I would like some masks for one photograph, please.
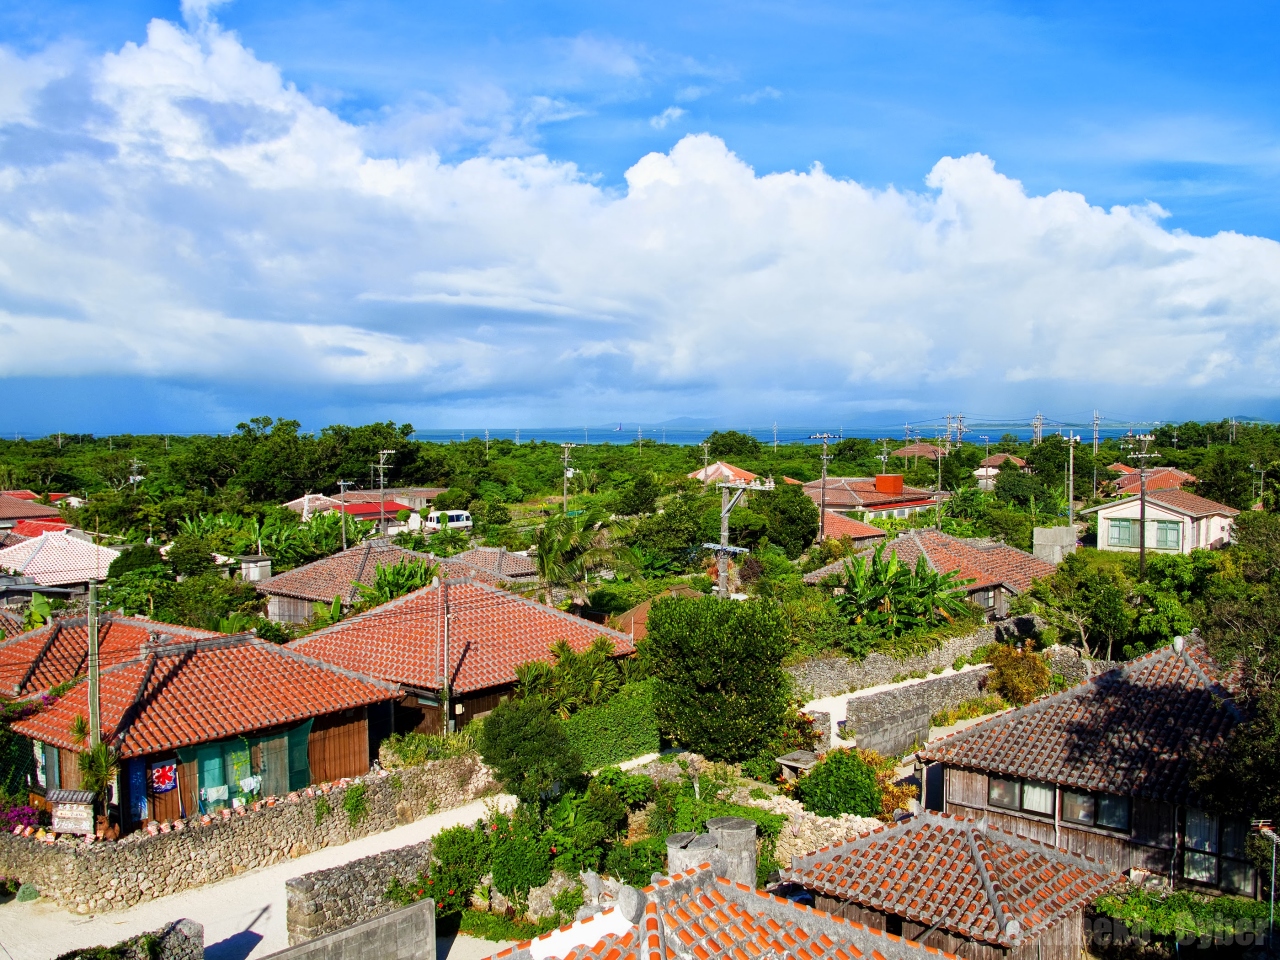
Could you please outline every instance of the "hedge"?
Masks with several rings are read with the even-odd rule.
[[[598,769],[659,750],[660,741],[653,701],[653,681],[647,680],[624,685],[613,697],[603,704],[584,708],[570,716],[563,726],[570,742],[578,751],[588,769]]]

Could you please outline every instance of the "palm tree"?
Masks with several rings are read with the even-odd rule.
[[[640,560],[631,549],[621,544],[615,536],[617,524],[599,508],[591,507],[578,517],[561,514],[553,515],[537,533],[534,544],[534,559],[541,589],[548,594],[555,590],[565,591],[578,602],[586,603],[586,578],[590,572],[605,567],[611,567],[629,572],[639,572]]]

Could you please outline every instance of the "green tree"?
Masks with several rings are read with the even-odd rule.
[[[709,456],[715,460],[724,460],[732,458],[753,458],[761,454],[762,448],[760,441],[747,434],[731,430],[722,432],[717,430],[711,433],[704,442],[708,445]]]
[[[826,753],[818,764],[796,784],[795,793],[805,809],[820,816],[835,817],[846,814],[864,817],[878,816],[881,812],[881,793],[875,771],[854,749],[838,749]]]
[[[652,513],[656,507],[657,499],[661,492],[661,487],[652,474],[647,472],[639,475],[628,490],[624,491],[618,502],[618,513],[628,516]]]
[[[477,747],[484,761],[507,790],[525,803],[541,805],[556,785],[566,786],[581,777],[583,770],[582,760],[570,743],[559,720],[545,701],[537,697],[513,699],[499,704],[483,721]]]
[[[614,523],[600,509],[592,507],[576,518],[562,513],[551,516],[536,535],[534,560],[541,586],[544,590],[563,589],[581,603],[586,603],[586,578],[591,571],[604,567],[620,568],[629,571],[638,569],[638,558],[614,536]]]
[[[662,731],[676,742],[709,758],[735,761],[754,757],[776,735],[786,715],[789,685],[780,665],[788,650],[786,622],[775,604],[762,600],[743,602],[717,598],[666,597],[655,601],[648,618],[648,637],[642,642],[641,658],[655,681],[655,708]]]
[[[781,547],[789,559],[796,559],[812,544],[818,533],[819,521],[818,508],[800,485],[780,483],[773,490],[756,495],[752,502],[752,510],[766,520],[764,532],[770,542]]]
[[[164,565],[165,560],[157,547],[147,544],[143,544],[130,547],[113,560],[107,570],[107,580],[113,578],[130,571]]]

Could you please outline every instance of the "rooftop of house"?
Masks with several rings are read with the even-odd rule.
[[[1164,489],[1178,489],[1185,485],[1197,483],[1197,479],[1194,475],[1172,467],[1156,467],[1147,471],[1145,481],[1147,492]],[[1135,472],[1121,477],[1115,482],[1115,489],[1120,492],[1137,492],[1141,487],[1142,479],[1139,473]]]
[[[892,456],[902,458],[912,458],[921,457],[935,461],[944,452],[936,445],[919,441],[890,452]]]
[[[20,698],[34,695],[86,674],[88,657],[88,625],[86,616],[71,618],[54,617],[51,621],[30,631],[20,631],[10,639],[0,644],[0,698]],[[137,659],[145,647],[156,644],[161,634],[170,637],[174,643],[221,636],[214,632],[166,624],[140,617],[115,616],[107,612],[99,620],[99,663],[104,668]]]
[[[738,480],[746,482],[758,479],[758,475],[723,461],[717,461],[686,475],[691,479],[706,483],[725,480]]]
[[[600,635],[613,641],[616,654],[629,654],[635,649],[629,636],[466,577],[428,586],[293,642],[291,648],[351,670],[423,690],[441,689],[445,612],[449,613],[449,686],[455,693],[467,693],[515,683],[515,668],[532,660],[549,660],[551,645],[562,639],[577,651],[584,651]]]
[[[624,914],[627,902],[497,953],[493,960],[708,960],[714,957],[731,960],[918,960],[924,956],[952,959],[953,955],[739,884],[718,877],[707,865],[662,879],[639,892],[631,915]]]
[[[95,544],[65,531],[48,531],[17,544],[0,550],[0,569],[7,569],[30,577],[43,586],[54,586],[85,583],[92,579],[104,579],[111,563],[123,550]]]
[[[1106,469],[1124,475],[1134,474],[1138,473],[1137,468],[1118,462],[1109,465]]]
[[[823,535],[827,538],[847,538],[855,540],[883,539],[886,535],[885,531],[832,510],[826,510]]]
[[[412,508],[389,497],[383,500],[374,499],[370,501],[355,501],[349,498],[345,504],[339,503],[333,509],[355,517],[364,519],[383,516],[393,518],[401,511],[408,511],[412,512]]]
[[[795,859],[783,877],[816,893],[945,930],[965,938],[1011,948],[1033,941],[1055,924],[1126,880],[1115,870],[1086,857],[999,830],[991,824],[938,813],[926,812]]]
[[[1076,686],[932,742],[918,753],[919,758],[1014,778],[1026,778],[1081,790],[1139,797],[1180,804],[1194,797],[1189,781],[1195,754],[1202,749],[1215,749],[1238,721],[1239,713],[1232,700],[1238,681],[1235,674],[1218,669],[1196,636],[1140,658]]]
[[[902,485],[900,493],[878,489],[877,477],[827,477],[826,482],[825,505],[827,509],[842,510],[871,509],[896,505],[913,505],[917,503],[931,505],[936,502],[933,491]],[[816,504],[822,501],[823,480],[814,480],[804,484],[805,490]]]
[[[433,500],[446,491],[446,488],[426,487],[388,487],[380,491],[376,489],[360,490],[349,490],[346,495],[347,502],[378,502],[380,498],[390,499],[407,498]]]
[[[39,503],[32,499],[26,499],[7,493],[0,495],[0,520],[38,519],[43,518],[60,519],[60,512],[56,508]]]
[[[117,749],[121,757],[142,756],[244,734],[398,698],[398,687],[322,663],[292,650],[246,634],[185,640],[162,636],[129,658],[101,670],[100,695],[103,740]],[[82,749],[69,732],[75,716],[88,716],[88,684],[82,682],[42,711],[12,725],[23,736],[68,749]]]
[[[928,528],[906,530],[884,546],[885,555],[896,554],[900,562],[914,566],[922,554],[930,568],[941,573],[956,571],[961,580],[971,581],[964,588],[970,591],[1002,585],[1019,594],[1029,588],[1033,579],[1051,575],[1055,569],[1054,565],[1008,545],[988,540],[963,539]],[[842,571],[845,562],[843,558],[805,575],[805,582],[814,585]]]
[[[27,541],[30,537],[19,534],[12,528],[0,528],[0,550]]]
[[[11,612],[0,610],[0,641],[4,641],[21,635],[25,630],[22,618]],[[3,686],[0,682],[0,692],[4,691]]]
[[[331,497],[327,495],[311,493],[287,502],[283,506],[297,513],[309,516],[318,513],[324,513],[339,507],[342,502],[336,497]]]
[[[467,575],[460,572],[464,569],[485,572],[500,580],[511,580],[526,579],[537,576],[537,569],[534,561],[528,554],[509,551],[505,548],[480,546],[454,555],[448,558],[449,567],[452,575]]]
[[[70,524],[59,519],[23,519],[16,521],[12,529],[14,533],[26,538],[36,537],[45,532],[55,532],[70,529]]]
[[[997,468],[1007,461],[1013,462],[1015,466],[1021,468],[1026,466],[1026,461],[1011,454],[1001,452],[989,456],[983,459],[978,466],[982,467]]]
[[[383,538],[374,538],[330,556],[278,574],[256,584],[258,591],[267,594],[328,603],[337,595],[348,605],[358,598],[357,584],[370,586],[374,583],[378,566],[392,566],[403,560],[421,560],[430,563],[439,562],[434,556],[405,549]]]
[[[17,490],[8,490],[0,491],[0,496],[6,496],[11,498],[29,501],[38,501],[41,495],[27,489],[21,489]],[[47,495],[50,502],[55,503],[70,497],[67,493],[52,492]]]
[[[1191,518],[1198,519],[1209,516],[1236,517],[1240,511],[1231,507],[1199,496],[1180,489],[1148,489],[1146,499],[1148,503],[1154,503]],[[1127,497],[1080,511],[1081,514],[1089,514],[1111,509],[1123,504],[1138,503],[1139,495],[1135,493]]]
[[[703,596],[699,591],[684,583],[679,583],[646,600],[614,618],[613,622],[616,629],[636,640],[643,639],[647,634],[647,619],[653,603],[660,598],[670,596],[681,596],[695,598]]]

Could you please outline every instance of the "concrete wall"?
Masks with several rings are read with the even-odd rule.
[[[434,960],[436,953],[435,905],[433,900],[426,899],[384,915],[270,955],[268,960]]]
[[[1043,528],[1033,528],[1033,555],[1039,559],[1055,565],[1060,564],[1064,557],[1075,552],[1077,545],[1077,531],[1074,525]]]
[[[798,695],[814,699],[893,682],[895,678],[908,674],[949,667],[961,656],[966,656],[1001,637],[1026,636],[1035,630],[1034,619],[1021,617],[982,627],[971,634],[946,641],[936,649],[917,656],[900,659],[877,653],[868,654],[861,662],[836,654],[816,657],[785,668],[792,679]]]
[[[429,870],[431,845],[428,841],[373,855],[332,868],[303,875],[286,881],[288,937],[291,946],[331,934],[393,913],[397,906],[384,895],[393,877],[407,883]]]
[[[990,666],[984,664],[965,668],[957,673],[904,683],[887,690],[848,698],[846,709],[845,738],[855,738],[858,748],[869,748],[889,757],[899,756],[916,746],[926,742],[932,714],[980,695]]]
[[[207,884],[254,869],[406,824],[436,811],[459,806],[496,789],[496,783],[475,754],[362,778],[366,811],[354,824],[341,804],[351,785],[322,784],[320,790],[291,795],[294,800],[203,824],[198,820],[186,822],[184,829],[152,836],[141,830],[117,842],[85,843],[64,838],[52,843],[6,834],[0,835],[0,873],[34,883],[44,897],[79,913],[110,911]]]

